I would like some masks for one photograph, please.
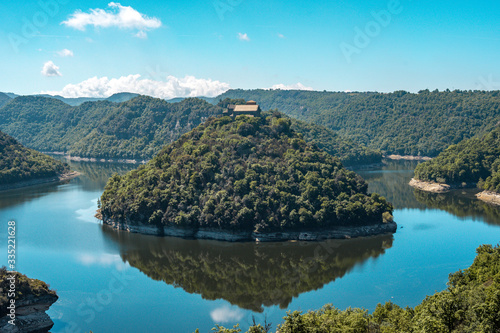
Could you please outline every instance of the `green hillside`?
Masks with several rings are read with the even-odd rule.
[[[417,94],[400,91],[392,93],[357,93],[273,90],[231,90],[221,95],[217,100],[228,98],[259,101],[263,110],[277,109],[295,118],[322,125],[336,131],[341,135],[370,148],[378,149],[387,154],[417,155],[434,157],[449,146],[480,133],[490,130],[500,121],[500,91],[422,91]]]
[[[450,146],[437,157],[427,162],[418,165],[415,170],[415,178],[419,180],[450,184],[473,183],[478,183],[479,187],[500,193],[500,127],[497,128],[483,136],[465,140],[455,145]]]

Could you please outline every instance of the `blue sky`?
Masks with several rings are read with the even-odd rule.
[[[0,90],[22,94],[45,92],[59,93],[69,97],[105,95],[122,90],[140,92],[166,98],[181,95],[213,95],[230,88],[269,88],[273,87],[339,91],[382,91],[436,89],[500,89],[500,1],[429,1],[423,0],[355,1],[263,1],[257,0],[115,1],[48,0],[34,1],[20,0],[3,6],[0,24]]]

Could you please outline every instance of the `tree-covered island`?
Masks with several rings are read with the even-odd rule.
[[[291,120],[277,113],[260,117],[239,116],[234,119],[230,117],[211,118],[176,141],[166,147],[148,163],[123,176],[114,175],[109,181],[101,198],[101,210],[103,223],[134,232],[236,241],[258,239],[262,241],[294,239],[344,238],[394,232],[397,226],[392,220],[392,205],[377,194],[367,195],[367,183],[359,176],[343,167],[340,160],[323,151],[313,144],[307,142],[291,128]]]

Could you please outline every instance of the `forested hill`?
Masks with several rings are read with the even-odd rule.
[[[196,229],[204,227],[238,231],[261,232],[323,228],[334,226],[354,226],[379,224],[392,220],[392,206],[377,194],[367,195],[367,183],[356,174],[343,168],[339,160],[306,142],[293,130],[289,119],[273,115],[265,118],[240,116],[233,120],[228,117],[210,119],[162,150],[153,160],[124,176],[114,175],[109,181],[102,196],[102,215],[106,223],[128,223],[155,227],[172,226]]]
[[[13,136],[26,146],[42,151],[61,151],[82,157],[131,159],[150,159],[166,145],[206,120],[208,117],[222,114],[222,108],[208,103],[204,100],[191,98],[175,103],[149,97],[141,96],[122,103],[113,103],[106,101],[88,102],[76,107],[70,106],[56,99],[32,96],[17,98],[0,110],[0,129]],[[293,120],[292,127],[303,134],[306,139],[314,142],[328,152],[340,158],[345,165],[354,165],[376,163],[381,161],[381,153],[342,138],[333,131],[317,125],[312,125]]]
[[[220,100],[227,98],[251,100],[258,100],[263,110],[277,109],[295,118],[319,124],[338,131],[340,135],[351,138],[354,142],[363,144],[371,148],[379,149],[388,154],[435,156],[452,144],[456,144],[462,140],[492,129],[500,120],[500,91],[494,91],[422,91],[417,94],[400,91],[392,93],[356,93],[272,90],[231,90],[215,99]]]
[[[488,190],[500,193],[500,126],[499,126],[484,136],[465,140],[456,145],[452,145],[432,160],[418,165],[415,170],[415,178],[419,180],[450,184],[473,183],[478,183],[479,187]]]
[[[162,146],[176,139],[182,134],[195,127],[210,117],[222,113],[220,108],[198,99],[187,99],[179,103],[169,103],[163,100],[144,96],[140,96],[122,103],[113,103],[109,101],[86,102],[79,106],[73,107],[56,99],[41,97],[28,96],[17,98],[0,110],[0,128],[16,138],[28,147],[42,151],[64,151],[76,156],[104,158],[126,158],[149,159],[160,150]]]
[[[127,101],[139,96],[139,94],[123,92],[121,93],[117,93],[110,96],[111,97],[103,98],[82,97],[74,98],[67,98],[57,95],[34,95],[44,97],[57,99],[63,102],[72,106],[78,106],[86,102],[107,101],[118,103]]]
[[[6,104],[12,100],[9,96],[4,93],[1,93],[0,91],[0,108],[4,106]]]
[[[0,188],[3,188],[4,186],[20,182],[57,176],[69,171],[69,167],[67,165],[41,153],[24,147],[11,137],[1,132],[0,133]]]

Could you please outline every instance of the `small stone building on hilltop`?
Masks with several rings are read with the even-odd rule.
[[[259,105],[254,101],[249,101],[244,105],[228,105],[227,110],[223,111],[223,116],[229,116],[233,118],[235,118],[240,115],[243,115],[251,117],[260,117],[261,115],[261,110]]]

